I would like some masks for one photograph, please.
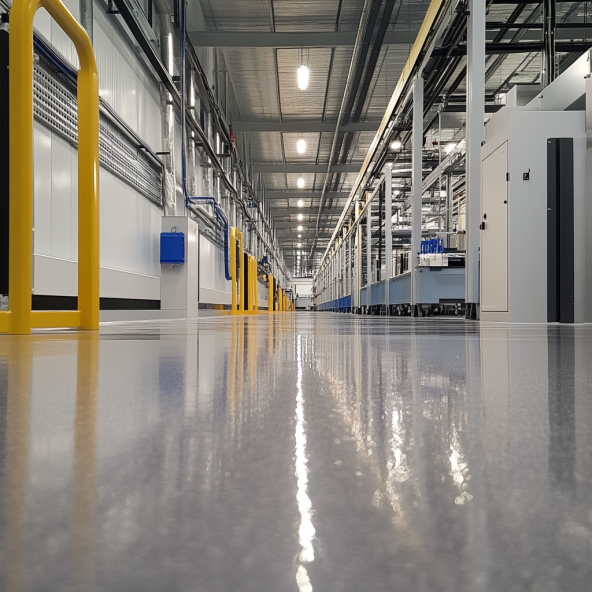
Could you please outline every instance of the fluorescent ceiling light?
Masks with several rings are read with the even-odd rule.
[[[298,207],[303,207],[304,203],[303,200],[298,200]]]
[[[297,146],[297,150],[299,154],[304,154],[306,151],[307,145],[305,140],[301,138],[302,139],[299,139],[296,146]]]
[[[302,225],[300,225],[297,227],[298,231],[302,231],[303,229]]]
[[[302,65],[297,71],[298,83],[298,87],[302,90],[306,90],[308,86],[309,82],[309,70],[306,66]]]
[[[302,221],[303,219],[303,214],[298,214],[297,218],[298,218],[299,221]]]
[[[444,151],[447,153],[445,154],[449,154],[456,148],[457,144],[453,142],[450,143],[449,143],[445,146]]]
[[[298,238],[301,238],[301,234],[298,234]]]
[[[392,142],[390,147],[391,147],[392,150],[399,150],[402,148],[402,144],[400,140],[396,140]]]
[[[303,189],[305,185],[304,179],[301,176],[299,179],[298,177],[297,184],[298,188]]]
[[[296,245],[300,248],[302,245],[303,244],[299,243]]]

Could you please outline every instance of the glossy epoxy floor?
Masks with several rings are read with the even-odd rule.
[[[521,591],[544,592],[591,590],[592,582],[592,327],[482,325],[451,319],[391,319],[319,313],[298,313],[107,326],[98,337],[73,333],[0,338],[0,482],[2,526],[0,533],[1,591],[214,592],[430,592]]]

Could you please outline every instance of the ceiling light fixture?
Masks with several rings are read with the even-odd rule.
[[[302,221],[303,219],[303,214],[298,214],[297,218],[298,218],[299,221]]]
[[[396,140],[391,143],[391,149],[397,151],[395,150],[399,150],[402,148],[402,144],[400,140]]]
[[[297,203],[298,203],[298,207],[303,207],[304,203],[303,200],[299,199]]]
[[[301,234],[298,234],[298,238],[301,238]]]
[[[299,243],[296,245],[300,248],[302,245],[303,244]]]
[[[301,138],[301,139],[298,140],[297,145],[297,150],[299,154],[304,154],[306,151],[307,145],[305,140]]]
[[[302,231],[303,230],[303,226],[301,225],[300,225],[297,227],[298,231]]]
[[[303,64],[297,71],[298,85],[299,89],[306,90],[308,86],[309,82],[309,76],[310,72],[308,68]]]
[[[303,189],[305,185],[304,179],[301,176],[299,179],[298,177],[297,184],[298,188]]]

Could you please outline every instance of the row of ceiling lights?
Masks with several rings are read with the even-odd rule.
[[[300,90],[306,90],[308,86],[309,80],[310,72],[307,66],[301,65],[297,71],[298,86]],[[296,143],[297,153],[302,154],[306,153],[307,143],[303,138],[300,138]],[[298,188],[303,189],[305,185],[304,177],[298,177],[297,184]],[[299,213],[297,218],[299,222],[303,220],[303,214]],[[304,204],[303,200],[298,200],[298,207],[303,207]],[[298,225],[297,229],[300,233],[303,229],[303,225]],[[302,247],[302,242],[297,243],[298,248]],[[298,238],[300,239],[302,235],[298,233]],[[297,259],[301,259],[299,255]]]

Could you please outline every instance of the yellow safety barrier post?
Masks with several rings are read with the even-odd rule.
[[[247,256],[248,265],[247,263],[248,281],[248,300],[247,313],[252,315],[253,311],[253,259],[251,255]]]
[[[257,315],[259,311],[258,300],[258,265],[256,257],[252,256],[253,270],[253,312]]]
[[[273,280],[273,276],[272,274],[268,274],[268,312],[274,312],[274,299]]]
[[[230,232],[230,255],[231,287],[232,297],[231,314],[234,315],[238,314],[238,310],[237,306],[238,302],[238,283],[237,272],[236,249],[236,244],[237,238],[236,234],[237,230],[235,227],[231,227]]]
[[[245,271],[244,266],[244,249],[243,236],[242,232],[237,230],[237,236],[239,244],[239,280],[240,284],[239,289],[239,303],[238,310],[244,312],[245,308],[244,303],[244,289]]]
[[[0,312],[0,331],[15,334],[30,334],[32,328],[73,327],[97,330],[99,326],[99,95],[97,70],[91,42],[85,31],[60,0],[13,0],[10,13],[9,58],[9,208],[9,310]],[[34,186],[33,172],[33,21],[36,11],[41,7],[46,9],[75,45],[81,66],[78,78],[78,311],[31,311],[33,243],[32,235]]]
[[[252,311],[252,260],[250,255],[247,255],[247,263],[246,267],[247,279],[247,301],[245,311],[249,315]]]

